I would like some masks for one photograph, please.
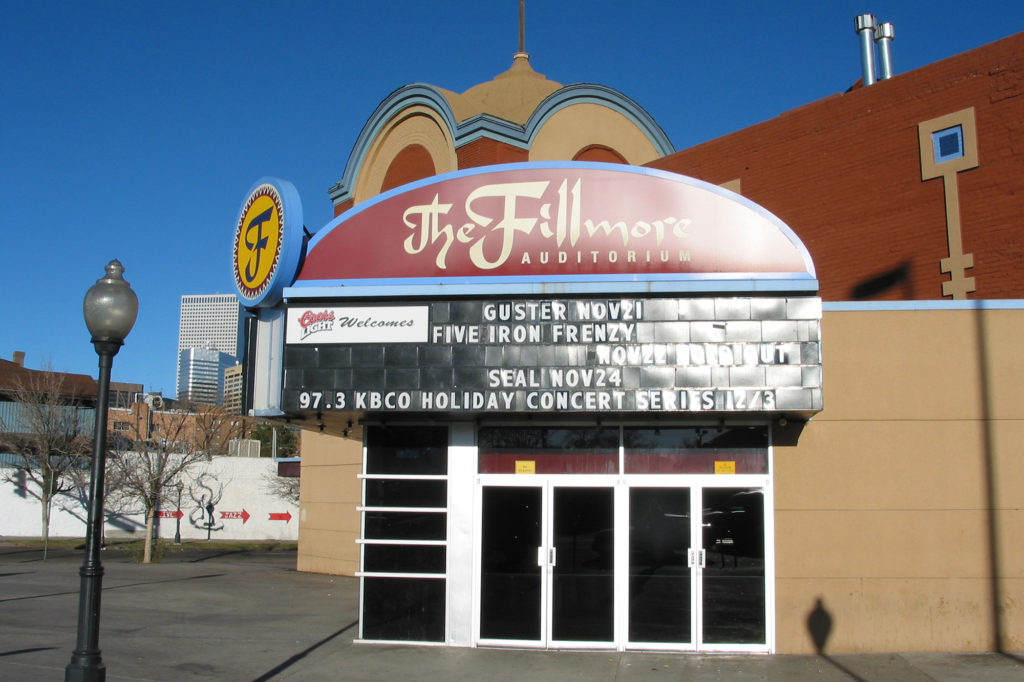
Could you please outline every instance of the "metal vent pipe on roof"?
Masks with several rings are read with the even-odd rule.
[[[890,22],[885,22],[877,25],[874,30],[874,39],[879,48],[880,70],[879,79],[884,81],[893,77],[892,51],[892,42],[894,39],[894,25]]]
[[[874,84],[876,80],[875,73],[874,34],[876,23],[876,17],[872,14],[863,14],[856,17],[855,22],[856,32],[860,35],[861,49],[861,57],[863,76],[863,85],[868,86]]]

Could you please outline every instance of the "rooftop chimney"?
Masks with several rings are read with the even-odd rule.
[[[894,28],[892,23],[888,22],[884,22],[877,25],[874,30],[874,39],[879,48],[880,66],[879,80],[885,80],[889,79],[893,76],[892,53],[892,42],[894,39]]]
[[[12,357],[12,361],[20,367],[24,367],[25,352],[21,351],[14,351]]]
[[[874,36],[876,24],[876,17],[871,14],[863,14],[856,17],[855,22],[855,30],[860,35],[862,68],[863,74],[863,85],[868,86],[874,84],[876,80],[875,73]]]

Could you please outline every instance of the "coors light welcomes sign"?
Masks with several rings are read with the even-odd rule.
[[[427,278],[434,280],[503,276],[539,281],[572,280],[582,278],[658,278],[682,273],[682,278],[704,279],[725,276],[767,276],[814,279],[813,265],[803,244],[782,222],[763,209],[731,192],[693,179],[656,170],[609,164],[563,162],[538,164],[517,164],[462,171],[414,183],[361,204],[326,226],[314,238],[295,286],[314,286],[319,283],[356,284],[400,278]]]

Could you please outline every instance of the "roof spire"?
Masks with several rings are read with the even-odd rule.
[[[525,0],[519,0],[519,43],[517,56],[521,54],[525,55]]]

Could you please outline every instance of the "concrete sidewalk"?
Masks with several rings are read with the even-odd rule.
[[[105,571],[100,645],[109,680],[368,680],[486,680],[490,682],[533,680],[779,680],[939,682],[1024,680],[1024,656],[995,654],[898,654],[815,656],[735,656],[678,654],[465,649],[354,644],[358,604],[356,579],[296,573],[294,552],[195,551],[178,553],[148,567],[135,564],[120,552],[104,552]],[[0,541],[0,680],[60,680],[75,643],[81,551],[53,550],[43,563],[40,550],[5,546]]]

